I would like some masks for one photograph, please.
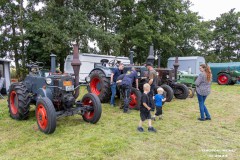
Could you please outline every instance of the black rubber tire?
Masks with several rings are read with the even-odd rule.
[[[195,89],[194,88],[188,87],[189,91],[189,95],[188,96],[189,98],[193,98],[195,94]]]
[[[100,101],[104,103],[109,102],[109,101],[111,97],[110,81],[101,70],[95,70],[90,73],[90,93],[96,94],[99,97]],[[97,87],[96,84],[93,83],[94,79],[95,79],[99,80],[99,84],[100,86],[99,90],[97,89],[99,93],[99,94],[95,91]]]
[[[220,73],[219,75],[218,73],[217,79],[217,83],[220,85],[229,85],[227,84],[231,83],[231,76],[229,74],[225,73]],[[227,78],[226,82],[224,82],[220,80],[221,78],[219,77],[223,76]]]
[[[189,92],[188,87],[186,85],[177,83],[175,84],[174,85],[174,94],[175,98],[180,99],[184,99],[188,98]]]
[[[29,92],[26,87],[23,83],[13,83],[10,87],[9,91],[8,100],[8,106],[11,119],[12,118],[18,120],[23,120],[28,119],[29,115],[30,103],[31,99],[29,93]]]
[[[84,121],[94,124],[98,122],[101,117],[102,112],[102,108],[100,100],[95,94],[90,93],[83,95],[82,101],[83,105],[89,105],[93,106],[93,111],[88,112],[83,115],[82,116],[84,120]]]
[[[140,108],[141,102],[141,98],[142,94],[139,89],[138,91],[137,89],[132,87],[131,90],[130,98],[129,107],[130,109],[134,109],[139,110]],[[133,97],[134,99],[135,100],[132,99]],[[133,103],[134,102],[136,103]]]
[[[45,133],[46,134],[50,134],[54,132],[56,128],[56,112],[53,104],[49,98],[45,97],[41,98],[40,98],[37,100],[35,114],[39,130]],[[45,118],[45,123],[47,120],[47,125],[46,123],[42,124],[40,123],[44,121],[43,117]],[[45,113],[43,113],[47,115],[45,115],[43,116],[42,111],[45,111]]]
[[[229,85],[233,85],[236,84],[236,81],[231,80],[229,84]]]
[[[173,98],[174,93],[172,88],[169,86],[165,84],[161,85],[161,86],[164,90],[166,93],[166,95],[164,95],[166,98],[166,102],[171,102]]]

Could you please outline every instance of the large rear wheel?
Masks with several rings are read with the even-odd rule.
[[[178,99],[184,99],[188,98],[189,94],[189,90],[187,86],[183,84],[179,84],[177,83],[175,84],[174,85],[174,96]]]
[[[23,83],[13,83],[10,87],[8,98],[8,105],[10,116],[14,119],[19,120],[23,120],[28,118],[29,116],[29,112],[30,106],[29,106],[31,98],[30,99],[29,93],[26,87]]]
[[[231,76],[228,74],[224,73],[220,73],[217,78],[217,81],[219,85],[228,85],[231,81]]]
[[[139,110],[141,103],[141,95],[142,95],[140,91],[135,88],[132,88],[131,91],[130,98],[129,107],[130,109],[134,109]]]
[[[85,97],[82,98],[82,102],[85,107],[86,107],[86,111],[85,112],[82,116],[84,120],[84,121],[95,124],[96,123],[98,122],[101,116],[102,110],[101,103],[99,99],[95,94],[89,93],[83,96]]]
[[[109,101],[111,96],[110,84],[109,80],[102,71],[98,70],[95,70],[90,73],[90,86],[88,90],[92,93],[98,96],[101,102],[105,102],[104,103]]]
[[[173,94],[173,89],[169,86],[165,84],[161,85],[161,86],[164,90],[166,93],[165,98],[166,96],[166,102],[168,102],[172,101],[174,93]]]
[[[56,112],[53,104],[50,100],[49,98],[45,97],[41,98],[39,98],[36,105],[36,112],[35,110],[36,116],[38,127],[39,129],[46,134],[50,134],[54,132],[56,127]]]

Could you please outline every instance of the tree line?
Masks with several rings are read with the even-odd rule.
[[[190,10],[192,3],[188,0],[104,0],[4,0],[0,1],[0,26],[0,56],[14,59],[19,76],[23,67],[31,61],[43,61],[49,64],[50,60],[49,56],[52,52],[57,55],[57,60],[60,65],[60,70],[63,71],[64,58],[72,52],[72,43],[79,43],[81,53],[92,53],[122,56],[129,56],[130,49],[135,52],[134,62],[140,64],[145,62],[148,55],[149,46],[153,44],[156,56],[161,54],[162,67],[166,66],[168,58],[174,56],[204,56],[208,62],[219,62],[240,61],[240,13],[232,9],[228,12],[220,15],[215,20],[207,21],[203,21],[201,17],[197,13]],[[42,4],[42,8],[37,8],[38,4]],[[94,44],[92,47],[88,44]]]

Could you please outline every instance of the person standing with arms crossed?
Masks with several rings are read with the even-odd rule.
[[[200,112],[200,118],[198,118],[198,120],[203,121],[207,120],[211,120],[211,117],[206,106],[204,104],[207,97],[210,93],[211,89],[211,85],[212,77],[211,71],[209,66],[205,64],[201,64],[199,68],[201,72],[197,78],[195,82],[197,95],[198,99],[199,106]],[[205,117],[206,115],[206,119]]]
[[[115,104],[116,88],[117,84],[116,83],[117,78],[122,74],[122,69],[123,71],[124,65],[121,63],[120,63],[118,68],[114,68],[111,75],[110,83],[111,87],[111,91],[112,95],[111,96],[110,104],[113,108],[116,104]]]
[[[153,65],[153,64],[149,62],[146,64],[146,68],[147,68],[149,72],[148,71],[149,79],[148,84],[151,86],[150,91],[148,95],[150,100],[149,105],[151,107],[151,111],[154,111],[155,109],[155,107],[153,99],[155,89],[157,85],[157,72],[154,70]]]

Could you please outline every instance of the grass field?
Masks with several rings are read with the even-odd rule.
[[[134,110],[129,114],[123,114],[119,108],[110,107],[110,104],[102,104],[103,112],[100,120],[96,125],[85,123],[79,115],[58,119],[56,131],[50,135],[46,135],[40,132],[37,127],[36,119],[34,115],[34,106],[31,107],[31,115],[29,120],[25,121],[16,121],[10,118],[8,111],[6,97],[5,100],[0,99],[0,159],[82,159],[158,159],[200,160],[203,159],[240,159],[240,138],[239,134],[240,130],[240,85],[230,86],[219,86],[213,83],[211,95],[207,98],[206,103],[212,117],[212,121],[207,121],[201,122],[197,120],[199,113],[198,105],[196,95],[193,99],[181,100],[175,99],[171,102],[164,105],[164,120],[153,122],[153,126],[159,131],[156,133],[151,133],[147,132],[147,123],[144,124],[145,132],[140,134],[136,129],[139,121],[139,112]],[[81,93],[86,92],[85,88],[81,88]]]

